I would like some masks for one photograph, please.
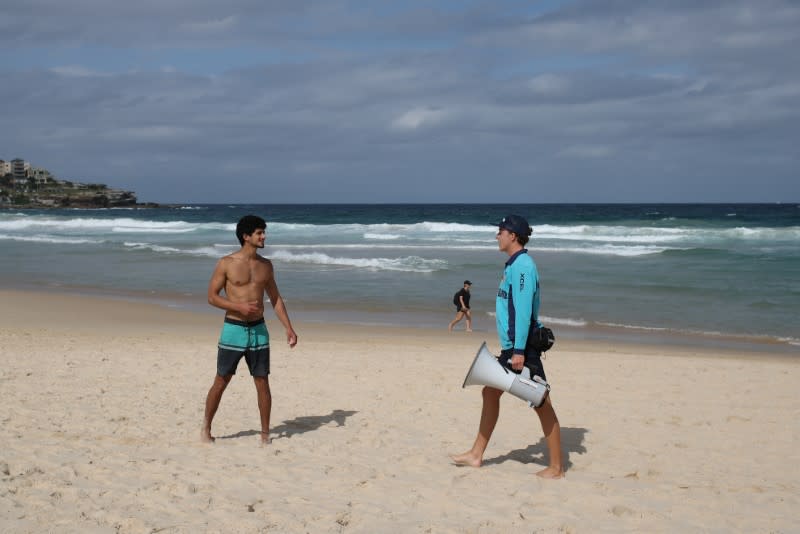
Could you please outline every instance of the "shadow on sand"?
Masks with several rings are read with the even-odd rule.
[[[525,464],[533,463],[540,464],[545,466],[549,465],[549,455],[547,445],[543,436],[538,443],[529,446],[523,449],[516,449],[504,455],[488,459],[484,459],[481,465],[485,466],[495,464],[500,464],[506,461],[514,461]],[[589,429],[581,428],[561,427],[561,435],[562,449],[564,464],[564,469],[568,471],[572,465],[570,458],[570,454],[585,454],[587,450],[583,443]]]
[[[272,439],[283,438],[290,438],[294,435],[316,430],[332,422],[336,422],[336,426],[344,426],[347,418],[359,412],[356,411],[337,409],[326,415],[318,416],[303,416],[284,421],[281,424],[270,429],[270,435]],[[260,434],[259,430],[245,430],[229,435],[217,437],[219,439],[232,439]]]

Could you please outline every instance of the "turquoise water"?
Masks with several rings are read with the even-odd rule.
[[[266,255],[275,261],[279,286],[294,318],[441,327],[451,319],[451,297],[465,278],[471,279],[477,330],[493,331],[494,295],[505,258],[496,248],[494,223],[511,211],[526,216],[535,230],[529,248],[538,265],[542,282],[542,313],[546,322],[579,337],[584,331],[655,333],[676,338],[687,333],[798,347],[800,341],[800,208],[797,204],[757,205],[423,205],[196,205],[144,210],[0,210],[0,286],[104,293],[153,300],[175,306],[205,309],[206,285],[217,258],[239,249],[233,230],[239,217],[250,212],[268,220]]]

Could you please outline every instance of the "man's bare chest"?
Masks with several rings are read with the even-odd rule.
[[[261,262],[236,262],[229,267],[227,275],[228,283],[236,287],[255,286],[263,286],[268,281],[269,271]]]

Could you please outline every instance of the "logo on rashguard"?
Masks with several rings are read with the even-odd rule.
[[[523,290],[525,285],[525,273],[521,273],[520,276],[520,290]]]

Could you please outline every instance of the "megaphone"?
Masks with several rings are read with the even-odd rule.
[[[549,384],[536,374],[531,379],[529,369],[524,366],[521,374],[517,374],[506,368],[488,350],[484,341],[475,357],[462,386],[464,388],[469,385],[485,385],[511,394],[529,403],[529,407],[538,408],[543,404],[549,393],[550,389]]]

